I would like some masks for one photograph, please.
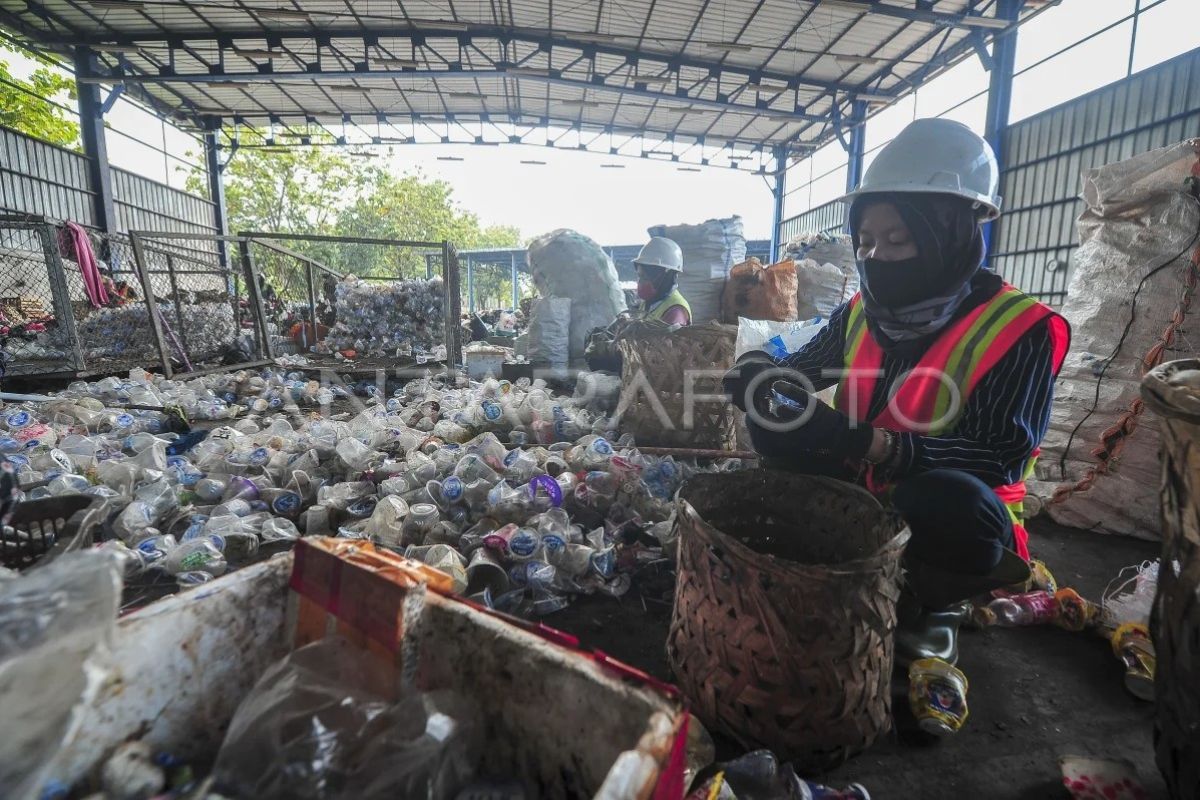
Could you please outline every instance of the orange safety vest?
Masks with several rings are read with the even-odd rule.
[[[1050,308],[1006,283],[994,296],[946,327],[891,395],[885,410],[869,421],[874,427],[936,436],[954,429],[972,391],[995,364],[1035,325],[1047,319],[1053,350],[1053,374],[1058,374],[1070,344],[1069,323]],[[850,300],[844,350],[845,372],[837,388],[835,406],[857,422],[865,419],[882,366],[884,352],[869,332],[859,293]],[[1016,552],[1028,561],[1028,535],[1022,523],[1025,480],[1032,475],[1039,451],[1035,448],[1016,483],[993,487],[1013,518]],[[874,484],[869,471],[867,487],[879,493],[891,487]]]

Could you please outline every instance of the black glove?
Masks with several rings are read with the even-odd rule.
[[[778,366],[764,351],[749,351],[738,358],[733,367],[724,374],[722,381],[724,391],[731,396],[733,404],[742,411],[747,411],[746,398],[746,389],[753,378],[765,371]],[[758,394],[765,396],[769,389],[769,382],[764,381],[763,385],[759,387]]]
[[[811,454],[858,462],[864,458],[872,443],[874,431],[869,424],[852,425],[850,418],[810,395],[805,389],[789,381],[777,380],[771,384],[770,390],[774,397],[771,413],[757,419],[753,413],[747,417],[747,425],[756,448],[763,455],[781,458],[804,457]],[[786,424],[798,421],[807,412],[807,420],[785,430],[773,430],[762,423]]]

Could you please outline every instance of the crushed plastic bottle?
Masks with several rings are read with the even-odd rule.
[[[669,498],[694,467],[640,453],[587,391],[574,398],[554,394],[539,380],[462,382],[428,372],[399,386],[323,383],[287,366],[167,380],[137,369],[127,377],[74,383],[49,402],[0,406],[0,452],[13,464],[27,497],[84,493],[105,498],[132,574],[168,572],[180,586],[194,585],[260,556],[264,544],[274,553],[302,535],[336,535],[370,539],[399,551],[415,550],[453,575],[464,592],[523,614],[552,613],[577,593],[623,594],[630,589],[630,573],[649,559],[662,558],[660,534],[636,536],[629,531],[659,531],[670,512]],[[179,408],[206,431],[181,435],[169,414],[126,410],[129,402]],[[355,400],[349,413],[322,417],[314,413],[336,397]],[[355,334],[369,353],[376,333]]]

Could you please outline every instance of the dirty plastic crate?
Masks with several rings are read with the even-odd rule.
[[[289,554],[239,571],[121,618],[112,647],[115,678],[107,682],[53,762],[49,778],[68,786],[91,774],[120,742],[140,737],[156,750],[204,764],[215,756],[234,712],[266,668],[293,648],[334,630],[413,675],[419,689],[454,688],[478,704],[488,734],[480,774],[524,781],[538,797],[679,798],[682,794],[682,774],[687,714],[671,688],[598,654],[581,652],[572,637],[535,625],[514,621],[437,591],[445,575],[360,542],[305,539]],[[429,589],[416,582],[433,576]]]
[[[26,501],[18,504],[9,523],[11,530],[0,531],[0,564],[9,569],[24,569],[61,553],[90,546],[96,529],[102,521],[99,498],[80,494]]]

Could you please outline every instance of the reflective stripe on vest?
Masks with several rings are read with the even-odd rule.
[[[1033,326],[1047,319],[1053,350],[1052,372],[1057,376],[1070,343],[1069,328],[1065,320],[1051,309],[1007,284],[994,296],[945,328],[899,386],[891,389],[886,408],[869,423],[889,430],[934,435],[950,432],[957,423],[971,393],[983,378]],[[868,331],[860,295],[856,294],[849,305],[843,361],[846,371],[838,385],[834,405],[855,420],[865,420],[882,369],[883,351]],[[994,488],[1013,519],[1018,553],[1028,559],[1027,535],[1020,523],[1025,493],[1024,479],[1032,474],[1037,455],[1036,449],[1022,470],[1022,481]]]
[[[662,300],[649,307],[644,314],[644,319],[660,320],[664,317],[667,311],[676,306],[682,306],[688,314],[689,322],[692,316],[689,303],[676,287]]]

